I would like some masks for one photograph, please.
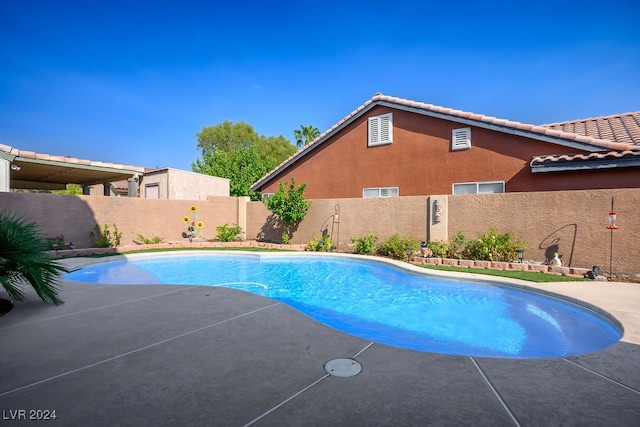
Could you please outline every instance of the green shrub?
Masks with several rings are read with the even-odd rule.
[[[428,249],[432,251],[431,252],[433,257],[442,258],[447,258],[447,254],[449,249],[449,243],[446,241],[430,241],[427,245]]]
[[[465,236],[462,232],[458,232],[449,243],[446,253],[447,258],[459,259],[463,257],[462,254],[465,248],[466,244],[465,240]]]
[[[365,236],[361,238],[356,237],[352,237],[351,240],[357,253],[365,255],[371,255],[376,253],[377,248],[376,241],[377,243],[377,238],[374,233],[370,233]]]
[[[324,235],[319,239],[313,239],[308,242],[305,249],[306,251],[325,252],[330,252],[332,247],[333,247],[333,243],[328,235]]]
[[[477,240],[468,241],[462,255],[468,259],[494,261],[513,261],[517,256],[517,249],[525,249],[526,243],[515,240],[513,233],[509,232],[503,234],[499,234],[491,228],[489,232],[479,235]]]
[[[113,224],[114,229],[113,234],[109,229],[108,224],[105,224],[101,232],[99,225],[96,224],[93,231],[90,231],[90,234],[94,242],[95,247],[100,248],[107,248],[119,246],[121,241],[122,233],[118,231],[116,224]]]
[[[136,241],[140,243],[141,244],[148,244],[146,245],[153,244],[158,244],[163,242],[164,238],[158,236],[152,235],[154,236],[150,239],[149,239],[142,235],[138,233],[136,233]]]
[[[381,244],[377,252],[381,255],[390,257],[396,259],[407,259],[406,249],[408,245],[415,251],[419,246],[419,242],[406,236],[402,236],[398,234],[395,234]]]
[[[243,233],[242,227],[236,224],[229,226],[228,224],[224,224],[224,225],[216,227],[217,232],[216,239],[222,242],[232,242],[237,240],[239,234]]]

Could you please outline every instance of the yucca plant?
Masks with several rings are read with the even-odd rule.
[[[46,240],[33,222],[28,222],[23,218],[3,210],[0,214],[0,282],[11,299],[17,301],[24,301],[24,294],[21,286],[28,284],[32,286],[37,294],[45,303],[62,304],[63,302],[58,296],[57,282],[60,275],[69,271],[66,267],[62,266],[58,262],[47,257],[45,253],[48,249]]]

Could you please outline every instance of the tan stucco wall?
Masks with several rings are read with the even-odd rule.
[[[396,233],[405,234],[423,239],[426,235],[426,217],[427,201],[426,197],[419,197],[336,199],[313,200],[309,210],[303,222],[293,234],[292,243],[305,243],[312,239],[321,237],[324,231],[331,235],[333,229],[334,242],[338,240],[338,232],[339,238],[340,250],[347,247],[352,236],[361,237],[372,231],[381,239],[385,239]],[[270,213],[262,202],[249,202],[247,209],[247,238],[254,238],[263,230],[267,240],[280,241],[282,230],[274,228],[275,223],[270,217]],[[339,208],[339,223],[334,225],[333,216],[337,204]]]
[[[381,241],[395,233],[406,234],[417,240],[442,240],[453,237],[457,232],[463,232],[468,240],[493,228],[499,233],[511,232],[528,243],[524,258],[535,261],[544,261],[548,251],[557,250],[566,265],[588,269],[597,264],[604,272],[609,270],[610,231],[606,229],[611,202],[613,196],[620,229],[614,230],[613,272],[640,275],[640,217],[637,210],[640,205],[640,189],[606,190],[543,192],[453,196],[445,195],[366,199],[329,199],[313,200],[306,218],[293,233],[292,243],[303,244],[322,235],[325,230],[339,243],[339,249],[348,251],[352,236],[361,237],[372,231]],[[166,242],[183,241],[182,233],[186,228],[181,218],[189,213],[189,205],[196,205],[200,219],[205,222],[204,234],[207,239],[215,238],[217,226],[236,223],[245,228],[247,239],[254,239],[264,230],[267,240],[279,242],[282,231],[276,228],[268,210],[262,202],[249,202],[247,198],[211,197],[205,201],[155,200],[119,197],[65,196],[45,194],[0,193],[0,210],[8,209],[36,222],[46,235],[62,234],[80,248],[93,246],[89,233],[95,224],[116,224],[123,233],[122,244],[132,244],[135,232],[151,239],[153,234],[164,237]],[[443,206],[441,222],[433,222],[433,203],[438,198]],[[337,203],[340,209],[339,224],[333,224],[333,214]]]
[[[516,237],[527,242],[526,259],[539,262],[544,261],[549,253],[557,250],[565,265],[590,269],[595,264],[609,272],[610,231],[606,229],[612,196],[614,197],[619,229],[614,231],[613,273],[640,274],[640,217],[637,212],[640,201],[640,189],[620,189],[615,190],[566,191],[475,195],[385,198],[371,199],[335,199],[313,200],[307,216],[293,236],[292,243],[305,243],[312,238],[321,237],[323,229],[332,230],[332,214],[336,203],[340,204],[340,250],[348,249],[352,235],[360,237],[374,231],[381,241],[395,233],[406,234],[418,240],[448,240],[461,231],[469,241],[493,227],[498,233],[514,232]],[[260,231],[265,231],[267,240],[280,241],[281,230],[274,230],[268,218],[269,213],[261,202],[251,202],[248,206],[248,238],[255,238]],[[441,201],[443,210],[440,223],[433,220],[433,202],[437,199]],[[333,232],[335,242],[338,230],[334,225]]]
[[[608,272],[609,266],[611,232],[606,228],[609,224],[608,217],[611,205],[611,198],[614,197],[614,208],[618,216],[619,229],[613,231],[613,273],[640,273],[640,216],[637,211],[640,206],[640,189],[617,189],[613,190],[595,190],[454,196],[449,196],[449,237],[461,230],[469,239],[476,237],[478,232],[488,231],[490,227],[501,233],[512,231],[528,243],[524,258],[536,260],[543,260],[554,251],[558,252],[565,265],[589,268],[596,264]]]
[[[144,199],[124,197],[65,196],[46,194],[12,193],[0,193],[0,210],[7,209],[35,222],[46,236],[63,235],[67,241],[71,241],[79,248],[93,247],[93,242],[89,234],[97,222],[101,228],[107,223],[112,231],[114,222],[122,234],[122,245],[133,244],[136,232],[149,239],[154,235],[163,237],[166,242],[187,240],[181,237],[187,226],[181,219],[186,215],[192,216],[188,208],[194,204],[197,208],[197,216],[206,224],[202,230],[206,239],[212,239],[217,235],[216,227],[226,223],[231,224],[238,220],[238,204],[236,198],[220,197],[197,201],[179,200]]]

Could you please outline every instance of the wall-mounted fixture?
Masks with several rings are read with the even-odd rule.
[[[611,203],[611,209],[609,215],[609,224],[606,228],[610,230],[610,265],[609,278],[612,279],[612,275],[613,241],[613,230],[619,229],[616,223],[617,216],[614,210],[614,199],[612,196]]]
[[[436,223],[441,221],[442,217],[442,211],[443,209],[442,204],[438,198],[434,202],[434,210],[433,219]]]
[[[18,166],[14,164],[10,164],[12,165],[10,167],[12,171],[16,171],[16,172],[22,169]]]

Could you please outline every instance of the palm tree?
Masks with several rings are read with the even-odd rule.
[[[3,210],[0,214],[0,282],[11,299],[18,301],[24,301],[24,294],[20,286],[27,283],[32,286],[37,294],[45,303],[62,304],[63,302],[58,296],[57,280],[60,274],[68,272],[67,268],[46,256],[47,243],[36,227],[35,223],[29,221]]]
[[[320,130],[312,125],[305,126],[301,124],[300,129],[294,129],[294,135],[298,149],[300,149],[309,144],[314,140],[320,135]]]

